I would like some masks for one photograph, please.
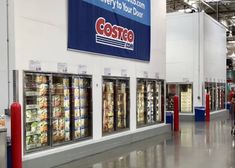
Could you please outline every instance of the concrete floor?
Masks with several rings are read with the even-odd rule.
[[[230,120],[224,120],[211,121],[210,124],[206,123],[181,123],[181,132],[170,135],[163,135],[129,145],[118,148],[102,153],[79,160],[57,167],[58,168],[235,168],[235,138],[230,134],[231,128]]]

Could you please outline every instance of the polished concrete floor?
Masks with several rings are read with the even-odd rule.
[[[57,167],[58,168],[235,168],[235,138],[230,134],[231,128],[231,124],[229,120],[224,119],[222,120],[213,121],[209,123],[181,123],[181,132],[170,135],[164,135],[156,137],[126,146],[118,148],[79,160]]]

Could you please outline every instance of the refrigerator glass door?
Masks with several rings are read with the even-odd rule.
[[[49,105],[49,76],[47,75],[36,73],[25,73],[24,80],[24,131],[25,148],[26,152],[40,148],[44,147],[49,146]]]

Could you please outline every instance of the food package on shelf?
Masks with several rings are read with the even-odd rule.
[[[37,91],[39,96],[43,96],[47,94],[48,92],[48,84],[39,84],[38,89]]]
[[[45,108],[47,108],[48,105],[47,98],[46,96],[39,96],[41,97],[37,97],[37,103],[40,109]]]
[[[0,127],[5,127],[6,125],[5,115],[1,114],[0,115]]]
[[[36,78],[36,83],[40,84],[44,84],[48,82],[47,77],[42,75],[37,75]]]

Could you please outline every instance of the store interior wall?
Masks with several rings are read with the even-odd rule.
[[[203,105],[204,99],[204,95],[203,90],[204,82],[209,79],[214,80],[214,82],[225,82],[226,74],[226,31],[224,27],[223,27],[209,16],[203,12],[198,13],[193,13],[189,14],[179,13],[173,13],[167,14],[167,29],[166,58],[166,82],[189,82],[193,83],[193,87],[194,89],[193,94],[194,106],[199,106]]]
[[[201,13],[193,13],[189,14],[179,13],[171,13],[167,15],[167,29],[166,52],[166,81],[173,83],[193,83],[193,102],[194,106],[202,106],[202,96],[201,92],[202,84],[200,78],[202,77],[203,67],[203,62],[201,58],[200,48],[201,44],[200,43],[201,34],[200,33],[200,17]],[[197,98],[200,97],[200,99]]]
[[[156,78],[158,73],[160,79],[165,79],[165,64],[166,60],[165,53],[165,37],[166,33],[165,26],[166,4],[165,0],[151,1],[151,52],[151,58],[150,62],[145,62],[115,57],[82,52],[67,51],[67,0],[31,0],[30,2],[27,0],[19,0],[14,2],[14,18],[15,58],[15,69],[19,70],[19,99],[22,104],[23,102],[23,94],[22,90],[23,76],[23,70],[29,70],[29,60],[38,60],[41,64],[42,71],[51,72],[57,72],[57,63],[60,62],[67,63],[68,67],[68,73],[78,73],[78,64],[86,65],[87,69],[87,74],[91,74],[93,77],[93,123],[94,127],[93,132],[93,139],[98,140],[102,139],[102,102],[101,98],[102,94],[102,75],[104,75],[104,68],[110,68],[112,76],[121,76],[121,69],[127,69],[127,74],[130,78],[130,84],[131,88],[130,93],[131,104],[130,115],[131,120],[130,125],[130,131],[113,135],[103,138],[106,139],[117,137],[136,131],[136,78],[145,76],[145,71],[147,72],[149,78]],[[138,131],[142,131],[158,127],[159,125],[152,126],[138,129]],[[53,149],[53,152],[63,150],[69,146]],[[37,156],[46,154],[42,152],[40,154],[36,154]],[[28,156],[23,159],[30,159],[29,154]]]
[[[221,82],[225,83],[226,81],[226,29],[219,23],[206,14],[204,14],[204,35],[205,33],[204,40],[204,58],[205,64],[204,68],[205,68],[204,80],[206,81]]]
[[[4,114],[5,113],[5,109],[8,109],[8,63],[7,59],[8,55],[7,50],[7,13],[6,4],[6,0],[0,0],[0,65],[0,76],[1,80],[0,85],[0,114]]]

